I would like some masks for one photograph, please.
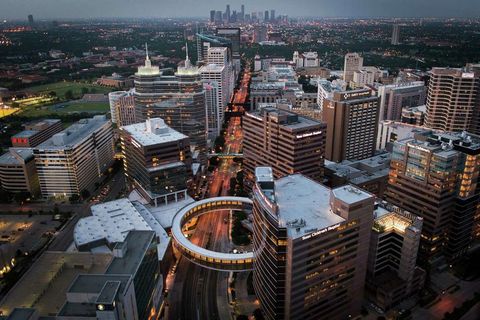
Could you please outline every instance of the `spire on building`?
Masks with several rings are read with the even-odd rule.
[[[189,58],[188,49],[188,44],[186,41],[186,53],[185,68],[190,68],[191,66],[191,62]]]
[[[151,67],[151,62],[149,58],[148,47],[148,43],[145,43],[146,56],[145,63],[145,67]]]

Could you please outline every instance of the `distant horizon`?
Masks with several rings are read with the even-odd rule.
[[[94,21],[111,20],[152,20],[156,19],[167,20],[176,20],[195,19],[209,21],[209,17],[205,16],[167,16],[163,17],[147,16],[119,16],[115,17],[111,16],[99,17],[50,17],[46,18],[38,17],[32,14],[35,21],[38,22],[46,22],[62,20],[63,21]],[[334,19],[343,20],[393,20],[397,19],[402,20],[418,20],[422,19],[433,20],[446,20],[450,19],[459,20],[480,20],[480,17],[468,17],[446,16],[441,17],[427,16],[409,17],[411,16],[331,16],[288,16],[289,19],[317,19],[336,20]],[[28,14],[23,18],[7,18],[0,16],[0,23],[11,22],[28,22]],[[236,23],[230,23],[233,25],[242,23],[241,21]]]
[[[1,0],[0,20],[24,20],[30,13],[39,20],[74,19],[104,19],[111,18],[116,19],[183,18],[208,18],[211,10],[226,12],[226,5],[230,3],[230,11],[240,12],[241,5],[245,4],[245,13],[260,12],[267,10],[275,10],[277,16],[286,15],[296,18],[420,18],[478,18],[480,14],[480,0],[459,0],[455,2],[448,0],[339,0],[335,2],[328,0],[298,0],[294,2],[287,0],[243,0],[239,1],[225,0],[178,0],[174,1],[164,0],[20,0]]]

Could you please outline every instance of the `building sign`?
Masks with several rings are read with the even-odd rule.
[[[341,225],[339,224],[335,224],[335,225],[319,230],[311,233],[302,237],[302,240],[306,240],[311,238],[336,229]]]
[[[356,92],[345,92],[342,97],[343,99],[341,100],[350,100],[358,98],[366,97],[370,97],[371,96],[371,92],[368,90],[364,91]]]

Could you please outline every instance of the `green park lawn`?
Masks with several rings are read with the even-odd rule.
[[[31,117],[45,117],[51,115],[56,115],[78,113],[86,112],[93,113],[107,113],[109,110],[109,103],[94,103],[80,102],[71,104],[65,103],[65,107],[60,107],[48,106],[23,109],[21,113],[22,116]]]
[[[65,97],[66,92],[70,90],[72,91],[74,97],[79,98],[82,96],[82,88],[88,89],[88,93],[107,93],[112,91],[112,89],[107,87],[103,87],[98,85],[78,82],[58,82],[56,83],[34,86],[27,89],[28,90],[34,92],[47,94],[53,91],[56,92],[57,97],[61,100],[67,99]]]

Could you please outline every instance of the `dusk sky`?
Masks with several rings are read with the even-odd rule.
[[[0,0],[0,19],[26,19],[27,14],[33,14],[36,19],[107,17],[207,17],[211,9],[224,11],[227,3],[231,3],[231,10],[240,10],[240,6],[243,2],[246,7],[246,12],[276,9],[277,14],[287,14],[291,16],[348,17],[480,17],[480,0],[474,0],[333,0],[246,0],[240,1],[206,0]]]

